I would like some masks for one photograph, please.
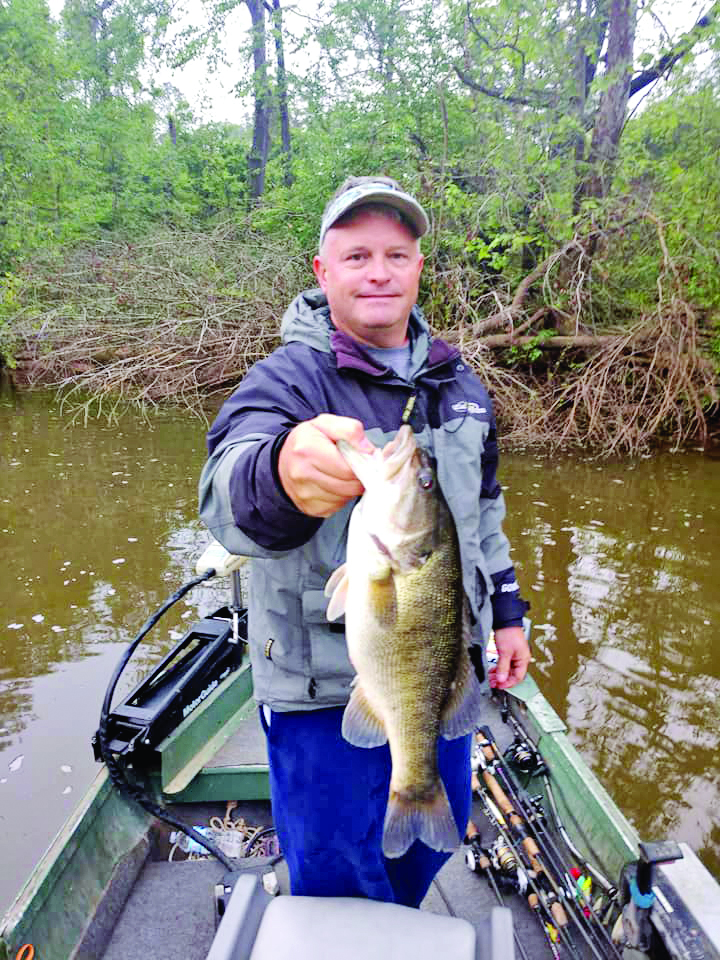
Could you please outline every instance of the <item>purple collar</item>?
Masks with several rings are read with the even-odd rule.
[[[347,368],[352,368],[372,376],[381,376],[386,373],[388,368],[378,363],[365,351],[360,343],[344,332],[334,329],[330,335],[330,342],[336,358],[338,369]],[[440,339],[433,339],[431,342],[426,366],[426,370],[442,365],[457,357],[461,354],[457,348]]]

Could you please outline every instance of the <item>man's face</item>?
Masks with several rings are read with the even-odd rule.
[[[321,287],[327,297],[334,326],[364,344],[383,347],[400,346],[405,342],[410,311],[417,299],[419,280],[424,260],[418,249],[417,241],[405,225],[375,212],[367,211],[362,213],[351,223],[331,228],[326,234],[322,252],[314,258],[313,267]]]

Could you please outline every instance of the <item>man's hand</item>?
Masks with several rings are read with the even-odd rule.
[[[531,653],[522,626],[501,628],[495,631],[494,636],[498,654],[498,663],[489,669],[489,680],[490,686],[499,689],[508,689],[523,680],[527,672],[528,665],[531,661]]]
[[[323,414],[313,419],[300,423],[289,433],[281,449],[278,461],[279,476],[285,492],[300,511],[312,517],[329,517],[353,498],[361,495],[364,489],[336,447],[334,442],[342,438],[362,451],[372,452],[374,447],[365,436],[363,424],[359,420],[327,414]]]

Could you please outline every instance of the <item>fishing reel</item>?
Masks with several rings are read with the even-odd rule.
[[[478,874],[482,874],[490,871],[499,887],[516,892],[524,892],[527,881],[523,884],[524,872],[519,865],[514,851],[498,836],[489,848],[483,847],[479,833],[466,840],[467,846],[465,854],[465,863],[470,871]]]
[[[533,777],[546,772],[547,768],[544,760],[537,750],[531,747],[525,739],[516,736],[503,755],[509,766],[516,772],[528,777]]]

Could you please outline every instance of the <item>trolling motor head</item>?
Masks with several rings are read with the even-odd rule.
[[[218,541],[213,539],[198,560],[196,564],[196,571],[199,576],[213,569],[216,576],[225,576],[237,573],[247,561],[249,557],[232,554]]]
[[[218,540],[212,539],[197,562],[196,571],[198,575],[211,574],[215,576],[231,576],[231,600],[230,609],[232,613],[233,630],[232,643],[240,643],[240,634],[239,619],[243,609],[242,584],[240,570],[247,562],[249,558],[245,556],[232,554]]]

